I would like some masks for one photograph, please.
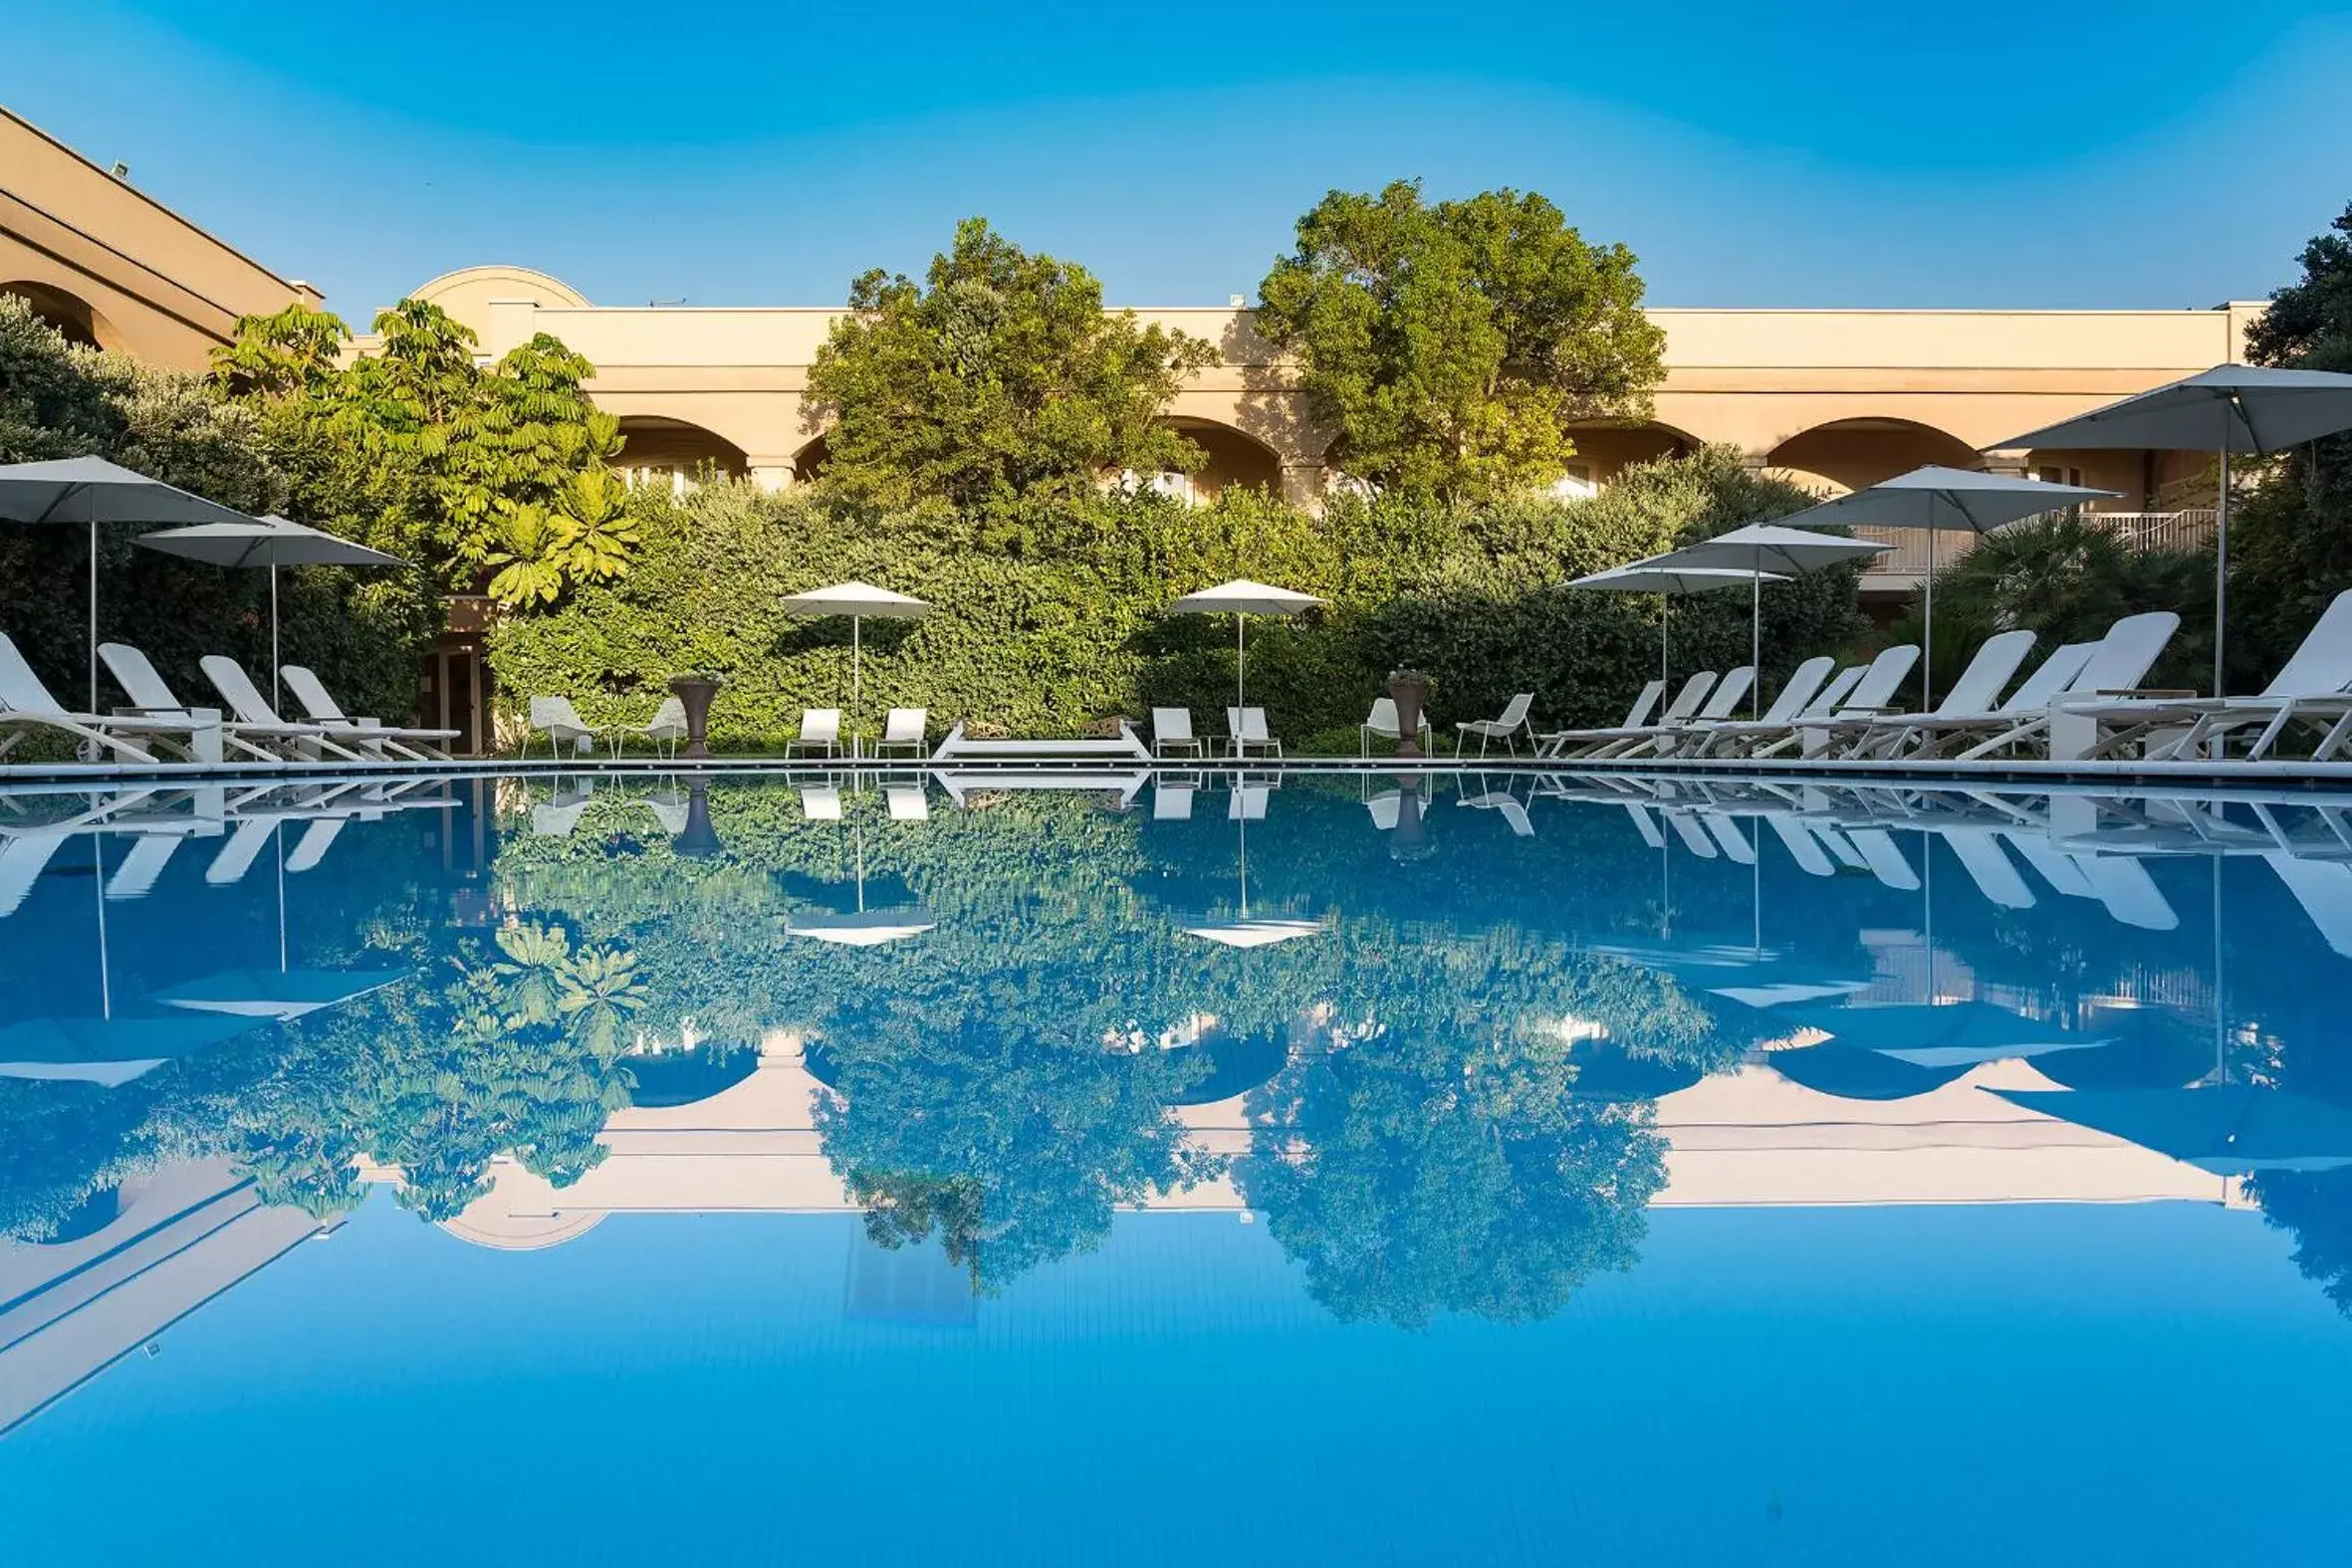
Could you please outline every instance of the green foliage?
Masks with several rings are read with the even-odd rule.
[[[231,397],[283,397],[303,392],[320,393],[330,389],[339,374],[339,360],[351,336],[347,325],[336,314],[314,310],[297,300],[279,313],[242,318],[233,342],[215,349],[210,357],[214,382]]]
[[[722,746],[761,748],[795,733],[802,708],[842,703],[850,680],[847,625],[786,619],[775,607],[783,596],[851,575],[922,596],[936,607],[926,620],[865,625],[863,692],[868,719],[890,705],[928,707],[938,731],[959,719],[1007,733],[1075,734],[1109,714],[1142,715],[1152,704],[1189,706],[1214,731],[1233,691],[1235,650],[1229,618],[1165,615],[1169,599],[1224,578],[1249,575],[1328,597],[1332,608],[1291,621],[1253,620],[1248,645],[1250,691],[1290,739],[1330,732],[1347,748],[1388,670],[1410,665],[1433,675],[1438,722],[1493,714],[1519,689],[1536,690],[1539,716],[1571,723],[1615,715],[1658,666],[1655,599],[1566,590],[1570,577],[1806,505],[1802,491],[1756,475],[1722,450],[1633,469],[1596,499],[1568,502],[1530,496],[1472,510],[1401,498],[1338,501],[1320,518],[1248,491],[1198,509],[1158,496],[1094,495],[1054,511],[1048,526],[1062,545],[1047,556],[987,549],[990,519],[938,510],[869,510],[823,496],[708,485],[682,502],[640,492],[631,501],[642,541],[628,577],[578,586],[553,612],[509,619],[494,630],[489,656],[510,702],[548,691],[572,694],[592,723],[647,720],[669,676],[686,669],[721,672],[729,683],[713,708],[712,735]],[[1839,570],[1772,587],[1764,596],[1765,665],[1775,672],[1858,633],[1854,573]],[[1679,601],[1672,610],[1677,669],[1747,661],[1749,603],[1737,594]]]
[[[203,377],[153,369],[117,354],[71,345],[18,300],[0,296],[0,463],[97,454],[251,514],[279,510],[394,553],[408,553],[396,523],[395,496],[366,465],[312,441],[315,433],[267,401],[234,402]],[[203,654],[224,653],[258,672],[268,669],[268,574],[196,564],[133,546],[140,526],[101,528],[100,634],[144,647],[176,690],[190,702],[211,690],[195,665]],[[441,628],[441,601],[427,572],[294,568],[280,574],[285,657],[312,665],[353,711],[402,716],[413,706],[415,658]],[[87,535],[80,529],[0,527],[0,624],[60,698],[79,703],[85,692]]]
[[[812,430],[827,419],[825,485],[847,499],[896,509],[931,501],[994,512],[1022,502],[1081,500],[1109,474],[1196,469],[1199,450],[1158,421],[1188,372],[1216,362],[1216,346],[1137,320],[1131,312],[1104,313],[1100,284],[1082,266],[1025,252],[975,218],[959,223],[950,252],[935,256],[924,283],[874,270],[852,282],[847,315],[835,322],[809,374]]]
[[[1644,316],[1634,256],[1623,245],[1588,245],[1543,196],[1507,189],[1427,205],[1417,182],[1397,181],[1375,195],[1332,191],[1297,222],[1297,246],[1263,280],[1255,324],[1271,342],[1298,354],[1304,389],[1317,419],[1335,434],[1334,457],[1347,473],[1383,489],[1460,501],[1491,500],[1555,482],[1576,450],[1569,427],[1577,421],[1646,418],[1649,391],[1662,377],[1663,333]]]
[[[2301,446],[2256,468],[2257,483],[2238,493],[2233,504],[2230,623],[2233,690],[2256,688],[2281,665],[2334,596],[2352,584],[2352,435],[2340,434]],[[2301,255],[2302,278],[2274,293],[2269,311],[2248,330],[2248,355],[2255,363],[2284,367],[2352,372],[2352,206],[2323,235],[2313,239]]]

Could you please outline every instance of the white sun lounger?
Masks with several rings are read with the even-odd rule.
[[[785,744],[787,760],[821,748],[828,760],[837,753],[840,744],[841,710],[834,708],[803,710],[798,736]]]
[[[56,701],[7,635],[0,633],[0,759],[27,735],[43,729],[58,731],[113,752],[122,761],[152,764],[156,759],[142,742],[161,745],[199,759],[208,747],[216,761],[222,727],[215,721],[197,719],[183,712],[103,716],[76,713]]]
[[[196,723],[193,712],[176,696],[142,650],[126,643],[107,642],[98,650],[111,675],[143,716]],[[308,727],[281,730],[268,726],[253,726],[239,720],[221,724],[221,744],[257,760],[276,761],[282,757],[283,749],[311,733]]]
[[[1753,721],[1731,720],[1711,726],[1695,747],[1696,755],[1739,756],[1754,746],[1784,740],[1797,728],[1812,721],[1828,721],[1843,707],[1870,669],[1868,665],[1852,665],[1838,672],[1819,685],[1817,692],[1795,704],[1781,718],[1763,717]],[[1779,712],[1783,704],[1776,698],[1772,712]]]
[[[1910,716],[1888,722],[1894,731],[1877,749],[1880,755],[1905,755],[1922,759],[1940,756],[1954,747],[2020,723],[2046,711],[2048,704],[2076,678],[2099,645],[2096,641],[2061,645],[2044,658],[2019,684],[2012,694],[1989,714]]]
[[[1820,696],[1836,668],[1834,658],[1824,655],[1806,659],[1796,667],[1761,716],[1754,720],[1723,719],[1694,725],[1673,740],[1674,751],[1688,750],[1692,756],[1707,756],[1715,749],[1720,738],[1726,740],[1741,731],[1780,733]],[[1860,669],[1856,668],[1854,679],[1860,680]]]
[[[1666,680],[1654,679],[1643,686],[1619,725],[1598,730],[1546,732],[1535,737],[1537,757],[1560,757],[1564,744],[1572,744],[1577,737],[1631,732],[1645,727],[1665,692]],[[1703,687],[1698,697],[1693,699],[1691,705],[1694,710],[1705,692]]]
[[[2335,759],[2352,736],[2352,589],[2337,595],[2272,679],[2257,695],[2217,699],[2141,698],[2100,703],[2093,699],[2063,703],[2066,718],[2095,725],[2095,735],[2076,737],[2070,756],[2097,757],[2121,755],[2144,743],[2153,759],[2223,754],[2230,733],[2258,725],[2262,728],[2247,752],[2249,760],[2267,756],[2291,726],[2298,723],[2323,730],[2312,754],[2314,762]]]
[[[1697,713],[1716,683],[1716,671],[1700,671],[1689,677],[1666,707],[1655,725],[1641,723],[1597,729],[1555,732],[1543,739],[1550,757],[1599,758],[1619,744],[1652,739],[1663,728],[1679,728]]]
[[[1246,706],[1226,708],[1229,755],[1238,758],[1246,758],[1254,752],[1261,754],[1270,752],[1277,758],[1283,757],[1283,742],[1271,736],[1267,716],[1263,707]]]
[[[382,760],[382,741],[366,730],[356,726],[297,725],[286,723],[272,708],[240,665],[223,655],[206,655],[197,662],[236,716],[236,732],[243,737],[259,735],[281,740],[297,750],[313,747],[350,761]]]
[[[880,758],[892,751],[904,751],[908,756],[920,758],[925,744],[928,716],[927,708],[894,707],[887,711],[883,736],[875,744],[873,755]]]
[[[2102,702],[2134,690],[2160,656],[2179,624],[2179,616],[2171,611],[2153,611],[2120,618],[2100,640],[2071,682],[2038,714],[2003,715],[2007,723],[1958,755],[1965,761],[2040,741],[2050,756],[2082,755],[2075,748],[2088,745],[2097,721],[2086,716],[2077,721],[2066,717],[2068,701]],[[2065,733],[2053,738],[2053,725]]]
[[[313,670],[301,665],[283,665],[280,672],[286,690],[302,706],[310,722],[331,728],[344,727],[379,735],[382,750],[415,761],[449,761],[446,743],[459,737],[457,730],[414,729],[382,725],[370,719],[349,717]]]
[[[1637,757],[1649,751],[1665,756],[1695,737],[1703,738],[1713,727],[1730,721],[1730,715],[1747,696],[1755,676],[1755,667],[1744,665],[1733,668],[1712,689],[1703,705],[1686,721],[1674,722],[1671,715],[1641,733],[1605,743],[1585,754],[1596,759],[1621,759]]]
[[[1856,726],[1838,725],[1832,727],[1832,746],[1842,741],[1850,758],[1897,756],[1919,726],[1992,718],[1997,712],[1999,699],[2036,640],[2031,630],[2017,629],[1997,634],[1984,640],[1938,706],[1925,715],[1871,716]]]
[[[1897,644],[1882,650],[1867,666],[1836,707],[1824,717],[1813,712],[1776,738],[1764,738],[1751,746],[1749,756],[1771,757],[1795,747],[1806,758],[1818,757],[1831,750],[1839,734],[1852,734],[1857,727],[1884,713],[1920,657],[1917,644]]]

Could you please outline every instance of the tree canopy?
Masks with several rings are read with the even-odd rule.
[[[1216,361],[1215,346],[1121,312],[1105,313],[1100,284],[1084,267],[1021,249],[977,217],[958,224],[951,250],[934,257],[924,283],[873,269],[851,284],[848,314],[835,322],[809,374],[812,428],[828,422],[824,482],[846,497],[890,507],[942,500],[967,508],[1000,509],[1019,502],[1078,498],[1117,472],[1193,471],[1202,459],[1197,447],[1159,421],[1188,373]]]
[[[1541,194],[1505,189],[1428,204],[1417,181],[1396,181],[1375,195],[1332,191],[1297,221],[1295,252],[1278,260],[1261,286],[1256,326],[1271,342],[1297,355],[1310,408],[1334,435],[1333,457],[1347,474],[1376,486],[1459,501],[1484,501],[1557,481],[1576,449],[1571,430],[1578,421],[1646,417],[1649,391],[1662,376],[1663,334],[1641,311],[1643,287],[1627,247],[1588,243]]]

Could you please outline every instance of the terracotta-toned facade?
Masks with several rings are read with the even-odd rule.
[[[323,297],[308,284],[281,278],[138,190],[128,179],[102,168],[0,108],[0,292],[22,296],[71,338],[180,369],[202,369],[211,348],[230,339],[239,315],[275,313],[298,299],[316,305]]]

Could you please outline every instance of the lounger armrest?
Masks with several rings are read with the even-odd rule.
[[[2144,699],[2195,699],[2201,695],[2197,690],[2172,688],[2123,688],[2119,689],[2101,689],[2091,694],[2096,696]]]

